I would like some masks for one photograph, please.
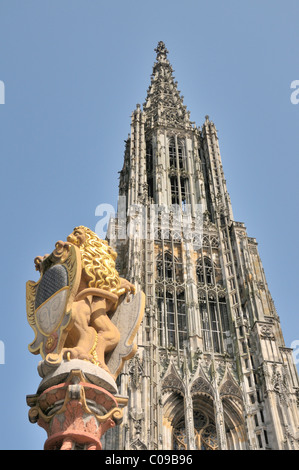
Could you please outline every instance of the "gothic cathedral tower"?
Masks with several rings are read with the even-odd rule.
[[[126,365],[119,379],[120,394],[130,396],[126,417],[119,429],[107,433],[105,449],[254,449],[299,449],[298,377],[291,350],[285,346],[279,320],[268,287],[255,239],[248,236],[244,224],[234,220],[231,204],[225,181],[215,125],[207,115],[201,128],[192,123],[177,86],[164,43],[160,41],[156,49],[157,56],[143,109],[138,105],[132,115],[131,132],[126,142],[123,168],[120,173],[118,215],[110,224],[109,241],[118,253],[118,267],[120,274],[146,293],[146,312],[138,338],[138,353]]]

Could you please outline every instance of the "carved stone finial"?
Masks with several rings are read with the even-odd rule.
[[[157,60],[161,59],[162,57],[165,58],[166,58],[169,51],[167,49],[163,41],[160,41],[157,46],[155,50],[155,51],[157,54]]]

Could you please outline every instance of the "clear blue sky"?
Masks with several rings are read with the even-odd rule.
[[[75,225],[82,224],[94,229],[98,220],[94,210],[101,203],[116,204],[118,189],[118,172],[122,167],[124,142],[130,130],[130,116],[136,105],[144,102],[156,54],[154,49],[160,39],[166,43],[176,79],[193,121],[201,126],[207,113],[218,129],[224,170],[236,220],[244,222],[250,235],[257,238],[269,286],[280,317],[287,346],[299,339],[298,318],[298,240],[299,105],[290,103],[291,82],[299,79],[298,57],[299,47],[299,1],[249,0],[196,0],[108,1],[96,0],[0,0],[0,79],[5,85],[5,105],[0,105],[1,205],[2,224],[1,237],[1,308],[0,339],[5,345],[5,364],[0,364],[0,449],[42,449],[46,432],[28,421],[25,395],[35,393],[40,380],[36,368],[39,359],[28,352],[27,346],[33,339],[33,332],[27,323],[25,304],[25,284],[28,279],[38,280],[33,263],[34,256],[52,252],[56,240],[65,238]]]

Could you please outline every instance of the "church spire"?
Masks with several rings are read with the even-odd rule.
[[[168,51],[164,43],[160,41],[155,50],[157,57],[153,67],[153,72],[151,76],[151,83],[148,89],[146,100],[143,106],[145,112],[146,124],[152,126],[156,124],[172,127],[183,128],[192,128],[189,117],[189,113],[183,103],[183,97],[177,87],[177,83],[173,75],[173,69],[167,57]]]

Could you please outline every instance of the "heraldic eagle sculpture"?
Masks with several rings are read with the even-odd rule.
[[[115,267],[116,252],[92,231],[84,226],[77,226],[67,238],[66,242],[58,241],[53,252],[49,255],[35,258],[36,270],[41,273],[38,282],[28,281],[26,285],[26,297],[27,319],[35,334],[35,339],[29,346],[29,351],[34,354],[40,354],[47,363],[58,364],[63,360],[79,359],[89,361],[110,373],[115,380],[122,368],[125,361],[134,356],[137,348],[134,340],[143,317],[145,297],[143,292],[135,293],[135,287],[128,281],[120,277]]]

